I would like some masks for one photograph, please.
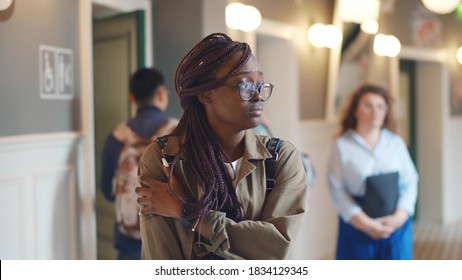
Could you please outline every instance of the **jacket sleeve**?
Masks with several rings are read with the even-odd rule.
[[[283,142],[280,148],[280,156],[276,166],[276,185],[266,198],[262,195],[263,206],[260,220],[245,220],[236,222],[225,217],[225,213],[217,211],[208,214],[206,218],[210,231],[210,240],[195,243],[195,251],[199,255],[210,252],[228,259],[283,259],[287,257],[290,245],[297,235],[307,208],[307,191],[306,176],[303,167],[300,154],[291,143]],[[264,162],[260,161],[257,166],[261,173],[253,171],[252,175],[264,174]],[[258,187],[263,193],[266,189],[266,185]],[[265,182],[265,178],[261,178],[260,182]]]
[[[181,248],[177,232],[185,229],[178,227],[178,223],[173,222],[175,220],[152,214],[147,215],[140,215],[140,229],[142,244],[142,259],[183,259],[187,258]],[[163,172],[161,160],[162,158],[162,154],[160,148],[156,142],[150,144],[143,154],[139,164],[138,174],[146,175],[158,181],[167,182],[167,178]]]

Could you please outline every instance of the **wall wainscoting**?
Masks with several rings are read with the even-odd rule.
[[[82,152],[83,138],[79,133],[69,132],[5,137],[0,137],[0,220],[2,227],[0,242],[0,259],[77,259],[82,257],[80,229],[88,225],[81,225],[80,212],[80,203],[83,192],[83,171],[78,167],[83,156]]]

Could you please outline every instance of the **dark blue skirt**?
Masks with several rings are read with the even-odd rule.
[[[337,259],[342,260],[410,260],[413,256],[413,236],[412,219],[410,218],[387,239],[374,240],[363,232],[358,230],[348,223],[346,223],[339,217],[339,231],[337,243]],[[360,202],[362,198],[353,198],[359,202]]]

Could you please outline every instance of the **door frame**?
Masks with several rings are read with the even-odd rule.
[[[152,16],[151,1],[147,0],[79,0],[79,11],[80,17],[79,21],[80,57],[81,106],[80,113],[81,117],[80,121],[83,138],[83,157],[82,162],[85,188],[83,196],[81,199],[81,213],[83,214],[80,218],[81,229],[80,234],[84,248],[81,248],[83,259],[96,259],[96,213],[94,205],[95,195],[94,128],[94,119],[93,110],[94,104],[93,81],[93,58],[92,35],[92,4],[98,4],[109,7],[114,10],[124,13],[140,10],[144,11],[145,19],[144,27],[145,47],[145,66],[149,67],[153,65],[153,60],[152,45],[153,41],[152,34]]]
[[[447,49],[441,48],[430,48],[411,46],[403,46],[399,55],[391,59],[390,76],[390,87],[395,94],[395,97],[398,103],[400,99],[396,96],[399,89],[399,76],[400,68],[399,64],[401,59],[414,61],[416,74],[422,62],[436,63],[442,66],[440,72],[434,74],[441,76],[442,83],[441,86],[441,92],[443,95],[442,108],[441,110],[444,115],[447,111],[448,102],[446,90],[449,86],[450,79],[447,64],[449,57]],[[436,191],[441,197],[440,201],[436,200],[434,205],[425,204],[425,198],[433,197],[435,190],[430,190],[423,188],[421,182],[423,176],[419,176],[419,187],[416,208],[416,213],[417,221],[421,221],[426,222],[444,218],[443,208],[444,206],[444,185],[441,185]],[[415,91],[415,121],[414,125],[416,130],[415,141],[415,149],[416,160],[415,164],[419,173],[426,170],[421,165],[422,151],[428,151],[432,148],[426,146],[421,142],[419,142],[419,121],[417,113],[419,109],[417,100],[423,97]],[[435,216],[428,217],[427,213],[421,211],[422,207],[433,207],[437,208]],[[441,172],[441,180],[444,180],[444,176]],[[416,87],[418,87],[418,82],[416,78]]]

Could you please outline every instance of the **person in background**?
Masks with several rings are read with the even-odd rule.
[[[168,105],[169,93],[164,84],[164,78],[161,72],[153,68],[141,68],[130,77],[130,100],[137,105],[137,113],[134,118],[117,126],[107,138],[102,152],[102,177],[101,185],[104,196],[110,201],[116,200],[116,220],[114,240],[114,245],[118,252],[118,259],[140,259],[141,253],[141,243],[139,229],[138,208],[134,191],[137,185],[137,162],[142,154],[136,155],[136,151],[130,159],[131,148],[137,145],[138,149],[147,143],[151,141],[153,137],[169,133],[176,124],[175,120],[167,117],[164,113]],[[123,165],[124,158],[132,164]]]
[[[286,259],[290,246],[297,235],[306,210],[307,190],[305,174],[299,152],[290,142],[282,141],[278,150],[279,158],[276,162],[274,188],[268,189],[265,177],[265,160],[273,157],[265,146],[271,137],[257,135],[252,129],[260,123],[265,103],[273,93],[273,85],[264,80],[263,73],[248,44],[234,41],[225,34],[215,33],[203,38],[181,61],[175,74],[175,87],[184,111],[177,127],[170,136],[150,145],[143,155],[139,168],[141,186],[135,190],[141,197],[137,200],[142,205],[141,216],[142,259]]]
[[[341,120],[341,132],[334,144],[328,166],[328,181],[331,198],[340,215],[336,259],[412,259],[412,217],[414,213],[417,194],[418,175],[403,139],[394,132],[395,124],[391,110],[392,100],[386,89],[377,85],[366,84],[359,87],[353,94]],[[369,217],[363,210],[364,197],[366,190],[366,178],[372,175],[381,174],[395,171],[399,172],[397,206],[392,214],[377,218]]]

